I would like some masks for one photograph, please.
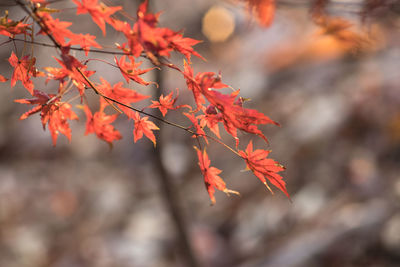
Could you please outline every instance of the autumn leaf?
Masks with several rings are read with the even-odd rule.
[[[122,9],[122,7],[121,6],[109,7],[105,5],[102,3],[98,4],[98,0],[80,0],[82,1],[75,0],[71,0],[78,6],[77,10],[77,14],[82,14],[89,13],[91,16],[94,22],[99,26],[102,31],[104,36],[106,35],[106,31],[105,24],[106,22],[111,24],[112,20],[111,15],[112,15],[116,12]]]
[[[138,34],[133,37],[139,42],[150,58],[153,58],[154,63],[157,63],[156,56],[163,56],[170,57],[170,52],[174,50],[184,55],[190,63],[191,54],[203,59],[205,59],[192,48],[193,46],[201,42],[200,41],[190,38],[183,37],[181,32],[175,32],[168,28],[161,28],[157,26],[159,14],[153,14],[147,12],[148,1],[146,0],[139,6],[137,14],[138,21],[133,25],[133,31]],[[131,37],[127,36],[128,40]]]
[[[222,171],[217,168],[210,166],[210,160],[205,150],[202,153],[201,150],[195,147],[199,161],[198,163],[200,167],[208,193],[213,204],[216,202],[214,194],[215,194],[215,188],[229,195],[231,193],[235,194],[240,195],[237,191],[230,190],[226,188],[226,185],[222,178],[219,175]]]
[[[47,94],[38,90],[34,90],[33,93],[34,98],[30,99],[17,99],[13,101],[17,103],[24,104],[37,105],[37,106],[26,112],[18,119],[23,120],[36,113],[42,110],[43,106],[46,105],[49,100],[55,97],[55,95],[53,94]]]
[[[100,77],[101,84],[97,86],[97,89],[104,95],[117,101],[125,104],[129,104],[141,101],[150,97],[151,96],[141,94],[136,91],[132,89],[122,87],[123,83],[124,82],[119,82],[115,84],[112,86],[104,79]],[[121,109],[124,106],[120,105]]]
[[[154,146],[156,145],[156,141],[155,136],[153,132],[153,130],[159,130],[159,129],[153,122],[148,120],[148,117],[143,117],[141,118],[139,113],[135,112],[133,117],[134,123],[134,128],[133,132],[134,140],[135,143],[143,137],[143,135],[144,135],[153,142]]]
[[[177,95],[174,99],[173,96],[173,92],[172,92],[166,96],[162,95],[159,97],[159,101],[156,101],[152,100],[152,104],[148,107],[151,108],[158,108],[164,117],[165,117],[166,114],[168,110],[173,110],[178,108],[180,107],[174,107],[174,105],[177,100],[179,95],[179,91],[177,89]]]
[[[32,81],[30,79],[31,76],[35,77],[38,76],[42,76],[42,74],[38,75],[40,73],[36,71],[35,62],[36,60],[33,56],[31,59],[29,55],[24,56],[22,59],[18,59],[16,55],[13,52],[8,60],[10,64],[14,67],[14,71],[12,75],[11,82],[11,87],[15,87],[16,81],[20,80],[25,88],[32,94],[33,94],[34,85]]]
[[[260,129],[258,129],[257,125],[264,124],[272,124],[279,125],[278,123],[272,120],[267,116],[254,109],[250,109],[244,108],[239,105],[235,104],[236,98],[239,92],[240,91],[236,91],[229,95],[224,95],[215,91],[211,91],[208,95],[207,99],[216,107],[222,115],[223,122],[226,130],[230,134],[237,139],[237,129],[244,131],[248,133],[254,134],[259,136],[267,142],[269,142]]]
[[[267,183],[267,180],[286,194],[289,199],[291,198],[288,193],[286,188],[286,184],[281,176],[277,173],[284,170],[285,168],[273,159],[267,158],[270,152],[270,151],[259,149],[253,150],[253,145],[252,141],[250,141],[245,151],[239,150],[239,154],[246,162],[247,168],[253,172],[255,176],[259,178],[267,187],[272,194],[273,192]]]
[[[109,115],[105,115],[103,108],[99,108],[101,109],[93,115],[91,111],[87,105],[84,106],[84,111],[86,115],[87,119],[86,124],[86,129],[85,136],[91,133],[95,133],[97,137],[105,141],[111,145],[114,140],[121,140],[122,136],[119,131],[116,130],[112,124],[115,120],[119,114]]]
[[[25,104],[36,104],[37,106],[22,115],[19,119],[23,120],[32,115],[40,111],[40,114],[43,127],[45,129],[47,123],[50,132],[54,146],[56,146],[57,140],[59,133],[61,133],[67,137],[70,142],[71,138],[71,130],[69,126],[68,120],[78,120],[78,116],[73,112],[69,103],[62,102],[54,95],[49,95],[43,92],[36,90],[33,91],[34,99],[19,99],[14,102]]]
[[[156,27],[156,25],[157,25],[160,13],[153,14],[147,12],[148,6],[148,0],[144,0],[139,6],[137,12],[137,17],[142,20],[147,24],[152,27]]]
[[[196,40],[191,38],[183,37],[181,33],[177,32],[172,32],[172,34],[171,35],[166,37],[167,41],[169,41],[171,46],[174,50],[179,52],[184,55],[187,59],[190,64],[191,62],[191,55],[194,55],[204,60],[205,60],[201,55],[194,50],[192,46],[193,46],[201,42],[202,41]]]
[[[88,52],[90,51],[90,47],[101,48],[101,47],[95,40],[96,36],[95,36],[88,34],[75,34],[70,37],[70,42],[66,45],[80,45],[81,47],[84,51],[86,56],[88,56]]]
[[[46,108],[43,109],[41,114],[43,123],[48,122],[49,130],[51,134],[54,147],[56,144],[57,138],[59,133],[64,134],[71,142],[71,130],[68,123],[67,119],[72,120],[78,120],[78,116],[72,111],[70,104],[63,102],[59,102],[56,104],[50,105],[46,113]]]
[[[196,112],[203,107],[206,99],[218,110],[225,128],[227,132],[233,136],[236,140],[236,145],[238,145],[237,130],[241,130],[259,136],[268,142],[267,138],[265,136],[257,126],[261,124],[272,124],[279,125],[279,124],[256,110],[244,108],[242,104],[244,98],[238,97],[239,89],[229,94],[220,93],[218,90],[229,86],[221,82],[221,76],[211,72],[198,73],[194,78],[192,69],[185,61],[183,74],[186,80],[187,86],[193,93],[197,107]]]
[[[193,70],[189,64],[184,61],[184,71],[181,73],[184,75],[188,89],[191,90],[194,96],[197,107],[196,112],[200,109],[205,102],[204,95],[207,99],[207,96],[212,89],[217,89],[228,88],[229,86],[221,82],[221,74],[217,75],[212,72],[200,72],[194,76]]]
[[[9,37],[13,37],[14,35],[21,34],[26,34],[28,29],[30,28],[31,24],[27,24],[23,23],[20,21],[14,21],[8,18],[8,12],[6,11],[4,16],[0,18],[0,35],[4,35]]]
[[[144,85],[148,85],[152,82],[147,82],[142,79],[142,78],[138,76],[146,73],[151,70],[155,69],[155,67],[141,70],[139,67],[142,63],[142,62],[135,63],[134,58],[135,57],[129,56],[128,57],[128,58],[130,62],[129,64],[126,60],[126,56],[122,56],[118,62],[117,56],[116,58],[115,56],[115,61],[123,76],[129,84],[130,79],[140,84]]]
[[[57,44],[61,46],[65,49],[64,47],[68,47],[72,45],[80,45],[84,51],[87,57],[90,47],[102,48],[94,39],[97,37],[89,34],[76,34],[72,32],[67,28],[73,24],[71,22],[61,21],[58,18],[54,19],[51,15],[46,12],[38,12],[39,16],[45,27],[41,29],[38,34],[48,35],[47,34],[51,35],[53,39],[57,42]],[[69,42],[67,44],[66,39],[69,39]],[[66,51],[62,51],[63,54],[66,54]]]
[[[37,34],[47,35],[47,34],[51,35],[58,44],[62,46],[66,46],[67,44],[65,39],[75,35],[68,29],[67,28],[73,24],[71,22],[61,21],[57,18],[58,19],[55,19],[49,14],[45,12],[38,12],[39,15],[43,24],[44,24],[45,28],[40,30]]]

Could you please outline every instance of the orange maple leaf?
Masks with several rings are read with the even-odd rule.
[[[23,34],[27,33],[27,30],[31,24],[27,24],[23,23],[20,21],[14,21],[8,18],[8,14],[6,11],[5,16],[1,17],[0,18],[0,35],[4,35],[10,37],[12,37],[17,34]]]
[[[134,129],[133,131],[134,141],[136,144],[136,141],[140,140],[143,136],[144,135],[153,142],[154,146],[156,145],[156,141],[155,136],[153,132],[153,130],[159,130],[159,129],[153,122],[148,120],[148,117],[143,117],[141,118],[139,113],[135,112],[132,118],[134,121]]]
[[[42,28],[37,34],[47,35],[47,34],[51,35],[58,44],[65,47],[66,43],[65,38],[69,38],[74,35],[71,31],[67,28],[73,24],[70,22],[65,21],[61,21],[57,18],[55,19],[49,14],[45,12],[38,12],[39,17],[40,16],[41,20],[45,26],[45,28]]]
[[[183,37],[181,33],[177,32],[170,31],[168,37],[168,35],[164,38],[169,42],[171,47],[182,54],[186,57],[189,63],[191,63],[191,55],[193,55],[205,60],[201,55],[194,50],[192,46],[202,42],[191,38]]]
[[[78,6],[77,10],[77,14],[82,14],[89,13],[91,16],[94,22],[99,26],[102,31],[104,36],[106,35],[105,21],[106,22],[111,24],[114,20],[110,17],[115,13],[123,8],[121,6],[109,7],[105,5],[102,3],[98,4],[98,0],[80,0],[82,1],[75,0],[71,0]]]
[[[136,91],[132,89],[122,87],[123,83],[124,82],[119,82],[115,84],[112,86],[104,79],[100,77],[101,84],[97,86],[97,88],[100,92],[106,96],[124,104],[129,104],[141,101],[150,97],[151,96],[141,94]],[[127,109],[127,108],[121,105],[118,106],[122,109]],[[104,99],[101,101],[104,101],[105,103]]]
[[[34,84],[33,83],[30,79],[31,76],[35,77],[38,76],[42,76],[43,74],[37,71],[35,66],[35,62],[36,60],[33,56],[31,59],[29,55],[24,56],[22,59],[18,59],[16,55],[13,52],[8,60],[10,64],[14,67],[14,71],[11,80],[11,87],[15,86],[17,80],[20,80],[25,88],[33,95]]]
[[[279,124],[256,110],[244,108],[242,106],[243,99],[239,97],[238,99],[239,89],[229,94],[223,94],[213,89],[219,89],[229,87],[221,81],[221,76],[211,72],[199,73],[194,77],[192,68],[187,64],[185,63],[183,75],[184,75],[188,87],[193,93],[197,107],[196,112],[203,107],[202,104],[204,104],[206,99],[213,105],[222,117],[221,119],[227,132],[233,136],[236,140],[238,146],[237,129],[260,136],[268,143],[268,140],[257,126],[261,124],[272,124],[279,125]]]
[[[66,45],[80,45],[84,51],[86,56],[87,56],[90,49],[90,47],[101,48],[101,47],[95,40],[96,38],[97,37],[89,34],[74,34],[70,36],[70,42]]]
[[[117,131],[111,123],[114,122],[118,115],[119,114],[110,115],[106,115],[102,107],[101,107],[99,111],[92,115],[92,113],[87,105],[84,105],[84,111],[87,118],[85,135],[92,133],[96,133],[97,137],[105,141],[111,145],[114,140],[121,140],[122,136],[119,131]]]
[[[52,94],[47,94],[34,89],[33,93],[34,97],[33,99],[18,99],[14,102],[25,104],[36,104],[37,106],[25,113],[20,117],[20,120],[23,120],[32,115],[40,111],[40,114],[43,127],[45,129],[47,123],[52,138],[53,144],[56,147],[57,138],[60,132],[67,137],[70,142],[71,138],[71,130],[69,126],[68,120],[78,120],[78,116],[72,111],[70,104],[63,102],[59,101],[59,98]]]
[[[127,56],[130,62],[129,64],[126,60],[126,56],[122,56],[118,62],[117,56],[116,58],[115,56],[115,61],[123,76],[129,84],[130,79],[140,84],[144,85],[148,85],[152,83],[153,82],[148,82],[142,79],[142,78],[138,76],[146,73],[151,70],[155,69],[155,67],[147,69],[139,69],[139,66],[143,63],[141,62],[135,63],[134,59],[135,58],[131,56]]]
[[[259,149],[253,150],[253,145],[252,141],[250,141],[245,151],[239,150],[240,155],[246,162],[247,166],[254,174],[257,177],[267,186],[271,193],[274,193],[268,185],[266,178],[275,186],[285,193],[290,200],[290,197],[288,193],[286,188],[286,184],[281,176],[277,173],[284,170],[284,167],[274,160],[267,157],[270,151]]]
[[[193,70],[190,65],[184,61],[184,69],[183,74],[185,78],[188,89],[192,91],[197,107],[197,109],[193,112],[196,112],[200,110],[202,106],[205,102],[204,95],[207,99],[207,92],[211,90],[211,88],[217,89],[226,88],[229,86],[221,82],[221,76],[211,72],[198,73],[194,77]]]
[[[200,58],[205,59],[191,47],[201,42],[200,41],[190,38],[183,37],[181,32],[176,32],[168,28],[161,28],[157,27],[158,20],[160,13],[154,14],[147,12],[148,0],[145,0],[138,8],[137,16],[138,20],[133,27],[133,32],[138,33],[127,37],[129,40],[132,37],[141,44],[142,48],[146,51],[147,55],[155,62],[157,61],[155,56],[170,56],[170,52],[174,50],[184,55],[190,63],[191,54]]]
[[[195,147],[199,161],[198,163],[203,176],[205,184],[211,200],[214,205],[216,201],[214,196],[215,192],[215,189],[222,191],[229,195],[231,193],[235,194],[240,195],[237,191],[230,190],[226,188],[226,185],[222,178],[218,175],[223,171],[215,167],[211,167],[210,164],[211,162],[205,150],[202,153],[201,150]]]
[[[168,110],[173,110],[181,107],[183,106],[174,107],[174,105],[177,100],[179,95],[179,91],[177,89],[177,94],[175,98],[173,98],[173,92],[172,92],[166,96],[162,95],[159,97],[159,101],[153,101],[152,99],[152,104],[148,107],[151,108],[158,108],[164,117],[167,113]]]

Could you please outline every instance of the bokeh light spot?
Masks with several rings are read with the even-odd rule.
[[[212,42],[223,42],[227,40],[233,32],[235,27],[235,23],[233,15],[230,11],[225,8],[218,6],[212,6],[206,13],[203,18],[202,25],[202,31],[205,36]]]

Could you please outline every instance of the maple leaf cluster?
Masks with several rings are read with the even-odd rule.
[[[48,7],[51,3],[44,0],[20,0],[19,4],[26,12],[29,18],[19,21],[12,21],[6,16],[0,19],[0,34],[12,38],[18,35],[23,35],[31,40],[30,44],[35,45],[34,35],[45,35],[57,50],[59,56],[54,58],[60,67],[45,67],[40,72],[36,67],[36,58],[28,54],[17,56],[17,51],[13,51],[8,60],[14,70],[11,79],[11,88],[19,81],[31,96],[25,99],[18,99],[14,102],[35,106],[20,117],[21,121],[39,112],[43,127],[50,131],[54,147],[60,133],[71,139],[70,121],[78,120],[78,116],[73,110],[72,100],[81,100],[75,108],[80,108],[86,116],[86,135],[93,134],[110,145],[123,137],[113,124],[122,115],[133,121],[132,141],[136,142],[146,137],[155,145],[157,144],[154,132],[160,129],[151,118],[176,127],[187,132],[198,140],[196,150],[199,165],[211,202],[215,202],[215,190],[237,194],[237,192],[227,189],[225,182],[219,175],[222,171],[212,166],[206,148],[210,140],[219,143],[244,160],[248,170],[252,171],[270,190],[269,182],[289,196],[284,181],[278,173],[284,170],[283,166],[268,157],[269,151],[261,149],[253,150],[253,144],[251,140],[244,151],[239,149],[241,143],[238,131],[258,136],[267,141],[259,126],[269,124],[279,124],[257,110],[244,107],[246,100],[239,95],[239,89],[226,93],[231,87],[222,82],[221,75],[211,72],[195,73],[191,65],[191,55],[204,59],[193,47],[201,41],[182,36],[182,31],[176,31],[158,26],[159,13],[155,14],[148,12],[148,0],[139,5],[134,23],[118,19],[118,14],[123,8],[119,6],[111,7],[97,0],[72,0],[76,7],[76,15],[87,14],[106,36],[106,24],[126,38],[122,44],[116,44],[114,52],[105,50],[95,41],[96,36],[89,34],[77,34],[68,29],[73,23],[54,18],[54,10]],[[186,82],[187,88],[193,95],[195,108],[188,104],[176,105],[179,98],[178,89],[151,101],[144,109],[137,109],[132,104],[148,100],[151,96],[142,94],[127,86],[134,84],[159,86],[154,82],[144,80],[141,75],[161,68],[170,68],[178,71]],[[96,72],[87,66],[87,61],[78,60],[71,51],[83,51],[87,58],[90,51],[114,54],[114,63],[105,62],[115,67],[126,81],[112,84],[100,76],[97,82],[92,75]],[[50,93],[36,89],[32,78],[45,77],[46,84],[51,81],[58,86]],[[168,121],[165,116],[172,111],[181,111],[187,118],[188,127]],[[173,52],[181,54],[185,59],[182,69],[166,60]],[[99,94],[99,109],[94,111],[86,96],[88,90]],[[230,147],[221,139],[220,126],[235,140],[236,146]],[[274,9],[274,1],[270,1],[249,1],[250,5],[257,7],[259,14],[268,3]],[[142,62],[137,59],[143,57],[153,64],[152,68],[140,69]],[[158,109],[163,117],[157,117],[145,111],[149,109]],[[6,82],[8,79],[0,75],[0,82]],[[34,24],[39,25],[39,30],[34,32]],[[76,97],[70,97],[75,91]],[[264,20],[264,25],[271,22]]]

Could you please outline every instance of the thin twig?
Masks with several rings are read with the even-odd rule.
[[[103,97],[107,103],[119,113],[122,114],[123,112],[119,109],[103,95],[96,87],[88,78],[80,69],[76,67],[76,69],[81,75],[90,86],[96,93],[97,94]]]
[[[58,48],[58,46],[57,45],[40,42],[34,41],[27,41],[17,38],[11,38],[11,37],[9,38],[16,41],[20,41],[30,43],[36,45],[44,46],[45,47],[49,47]],[[118,51],[111,51],[94,49],[90,49],[89,52],[98,53],[108,54],[113,55],[126,55],[126,53]],[[82,48],[76,47],[70,47],[70,50],[81,51],[86,51]]]

